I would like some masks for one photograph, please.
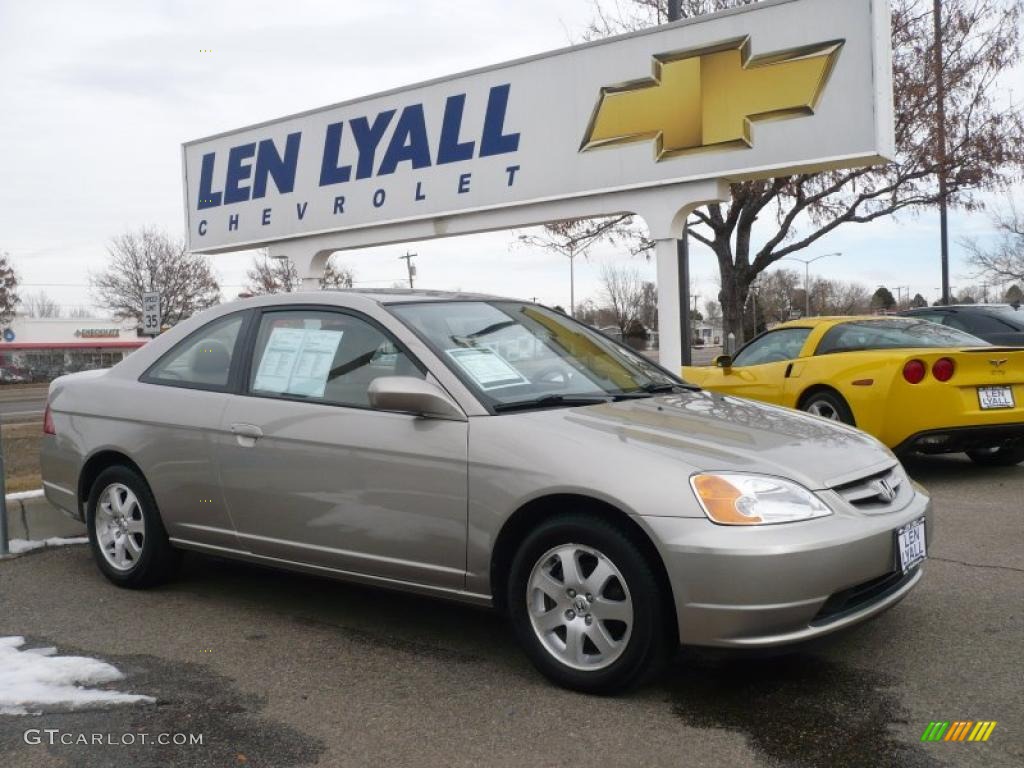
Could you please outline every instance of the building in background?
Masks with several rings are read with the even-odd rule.
[[[138,336],[136,320],[117,321],[107,318],[49,319],[18,317],[0,330],[0,383],[24,383],[49,381],[63,374],[86,370],[111,367],[133,351],[146,344],[149,338]]]

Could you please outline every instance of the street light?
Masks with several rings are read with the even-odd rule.
[[[810,317],[810,294],[809,271],[809,265],[819,260],[828,257],[837,256],[841,256],[842,252],[835,252],[820,255],[811,259],[803,259],[796,257],[784,257],[779,260],[790,260],[799,262],[805,264],[805,317]]]

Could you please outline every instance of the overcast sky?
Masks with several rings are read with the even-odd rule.
[[[63,306],[89,304],[88,273],[103,268],[109,237],[128,229],[155,224],[177,237],[183,234],[180,146],[184,141],[402,85],[561,47],[576,39],[592,13],[589,0],[392,0],[385,2],[222,0],[88,0],[0,0],[0,151],[4,160],[0,190],[0,250],[9,252],[29,294],[44,290]],[[569,305],[568,263],[563,258],[517,246],[513,233],[502,233],[417,243],[418,287],[486,291]],[[842,228],[804,253],[844,252],[815,266],[830,277],[910,288],[933,300],[940,284],[936,216],[922,215]],[[341,260],[355,269],[360,286],[385,287],[405,277],[402,246],[343,253]],[[953,215],[953,285],[970,283],[957,239],[964,236],[991,237],[991,227],[984,214]],[[577,264],[577,299],[598,293],[599,264],[626,257],[604,247]],[[228,298],[241,291],[250,252],[211,257]],[[693,252],[694,287],[702,302],[717,293],[716,265],[710,254],[697,246]],[[1024,78],[1017,72],[1004,86],[1024,93]],[[655,266],[640,259],[636,265],[653,280]]]

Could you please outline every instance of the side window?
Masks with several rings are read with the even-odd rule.
[[[369,407],[368,389],[371,382],[382,376],[410,376],[425,378],[424,373],[385,331],[356,316],[338,312],[310,310],[287,310],[264,313],[260,322],[250,373],[249,390],[254,395],[289,397],[354,407]]]
[[[152,383],[185,386],[193,386],[210,389],[226,389],[238,337],[244,321],[244,313],[236,313],[210,323],[192,334],[181,343],[163,356],[145,375],[145,381]]]
[[[788,328],[775,331],[770,331],[760,338],[755,340],[740,350],[732,363],[737,367],[748,366],[793,360],[799,356],[811,329],[805,328]]]

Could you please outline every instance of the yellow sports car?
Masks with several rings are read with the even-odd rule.
[[[819,416],[857,426],[901,454],[966,452],[978,464],[1006,466],[1024,462],[1024,348],[997,347],[956,329],[911,318],[883,317],[806,318],[787,322],[753,339],[732,357],[718,357],[710,367],[683,367],[684,379],[710,390],[800,409]]]

